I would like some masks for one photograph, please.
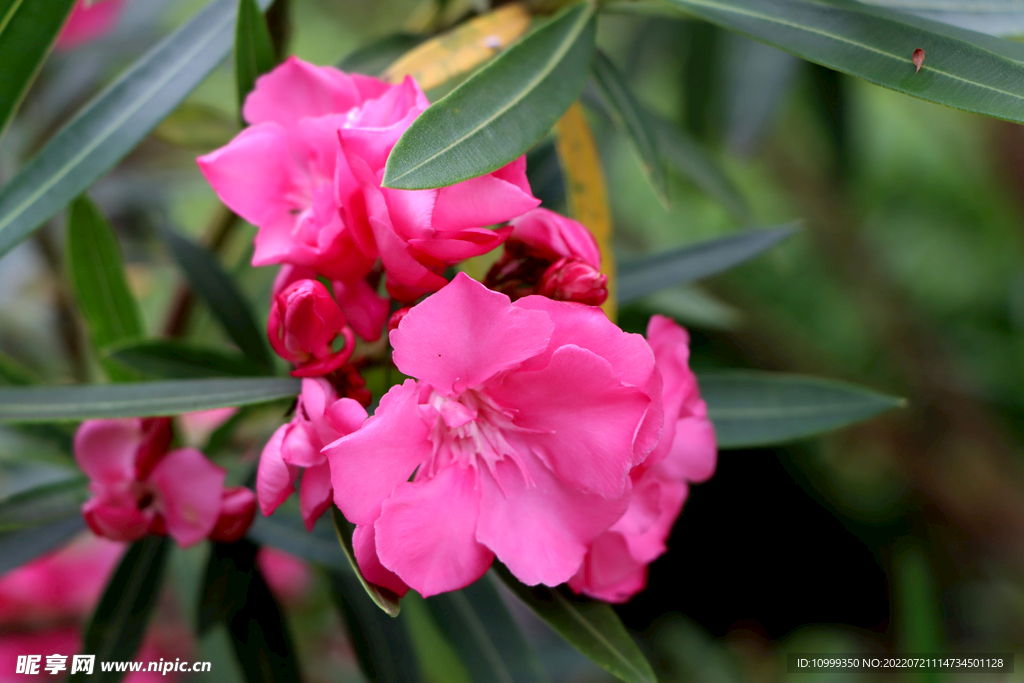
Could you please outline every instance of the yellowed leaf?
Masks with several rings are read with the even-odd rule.
[[[557,139],[556,148],[565,181],[570,209],[574,217],[587,227],[595,237],[600,250],[602,272],[607,275],[609,296],[602,308],[614,323],[617,315],[615,284],[615,261],[611,246],[612,224],[601,160],[591,131],[580,104],[577,102],[570,107],[556,125]]]
[[[399,83],[408,75],[412,76],[423,90],[430,90],[457,76],[469,72],[508,46],[526,31],[530,24],[530,14],[525,5],[517,2],[505,5],[494,11],[464,23],[446,33],[423,43],[396,60],[382,75],[382,79],[390,83]]]

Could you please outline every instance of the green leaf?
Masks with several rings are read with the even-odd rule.
[[[498,575],[519,598],[568,642],[583,654],[610,673],[626,683],[656,683],[657,679],[650,665],[613,610],[609,605],[567,594],[563,589],[540,585],[533,587],[523,585],[499,562],[494,567]]]
[[[933,570],[926,553],[914,539],[904,538],[899,541],[892,558],[895,588],[894,613],[897,629],[897,641],[901,652],[928,653],[941,653],[946,650],[943,632],[942,608]],[[935,671],[916,671],[917,676],[907,677],[922,683],[937,683],[945,678]]]
[[[788,374],[751,371],[697,372],[701,393],[708,406],[708,414],[714,425],[719,448],[745,448],[778,444],[815,435],[864,420],[905,404],[905,400],[875,392],[856,385],[838,381]]]
[[[385,615],[367,596],[358,577],[349,571],[329,573],[332,596],[347,626],[350,641],[356,654],[362,672],[367,680],[376,683],[418,683],[421,679],[419,667],[404,615],[393,618]]]
[[[349,562],[352,569],[366,593],[377,606],[391,617],[398,617],[401,608],[399,596],[388,589],[369,582],[363,577],[355,559],[352,538],[355,526],[349,522],[336,507],[332,505],[331,512],[338,540]]]
[[[35,527],[57,521],[78,514],[83,503],[88,499],[87,480],[82,477],[75,477],[71,479],[47,484],[16,493],[0,500],[0,533],[8,532]]]
[[[144,637],[149,620],[157,600],[169,544],[167,537],[149,536],[131,545],[107,586],[84,634],[83,652],[96,655],[97,662],[133,659]],[[104,683],[115,683],[125,676],[125,671],[104,671],[97,665],[91,675],[79,672],[71,676],[70,681],[100,681]]]
[[[657,137],[651,122],[626,84],[624,78],[602,50],[595,50],[591,66],[597,88],[615,124],[629,140],[640,158],[641,166],[648,180],[662,204],[668,208],[669,203],[667,181],[663,160],[659,150]]]
[[[4,533],[0,533],[0,576],[60,546],[85,529],[86,525],[80,513],[77,509],[74,513],[53,522],[23,530]]]
[[[753,155],[769,132],[782,105],[789,101],[788,97],[803,62],[790,54],[735,34],[730,34],[724,39],[728,56],[725,60],[723,98],[724,130],[728,149],[745,157]]]
[[[232,544],[215,543],[206,572],[200,603],[198,631],[202,634],[217,622],[227,625],[236,657],[248,683],[297,683],[301,679],[295,656],[295,648],[279,607],[256,564],[258,546],[246,539]]]
[[[67,224],[66,255],[68,275],[95,350],[100,353],[109,346],[142,337],[144,332],[137,306],[126,281],[121,253],[112,228],[97,206],[84,194],[72,203]],[[118,366],[103,362],[105,372],[113,381],[131,381],[134,374]]]
[[[0,350],[0,383],[11,385],[22,386],[32,384],[35,380],[32,373],[13,358],[4,352]]]
[[[396,33],[378,39],[351,52],[338,63],[338,68],[349,73],[359,73],[367,75],[376,76],[382,72],[393,62],[401,56],[424,41],[426,36],[407,33]]]
[[[1019,0],[866,0],[866,4],[911,12],[917,15],[962,28],[1000,36],[1019,36],[1024,34],[1024,7]]]
[[[216,350],[198,347],[171,340],[150,340],[119,346],[108,350],[108,358],[150,379],[179,379],[236,376],[240,377],[261,375],[265,372],[248,358]]]
[[[167,228],[161,232],[175,259],[187,276],[193,291],[205,301],[227,334],[249,359],[268,374],[271,368],[271,358],[264,338],[247,301],[238,289],[230,275],[226,272],[217,259],[206,249]]]
[[[1017,122],[1024,122],[1024,65],[1017,61],[1022,46],[958,29],[946,28],[937,23],[844,0],[813,1],[809,0],[668,0],[689,14],[780,48],[805,59],[897,91],[940,104]],[[927,56],[919,74],[910,58],[916,48],[924,49]]]
[[[657,146],[665,160],[682,175],[708,195],[719,202],[734,215],[742,219],[748,216],[749,212],[744,198],[734,184],[716,162],[692,136],[656,115],[646,112],[655,132]]]
[[[236,0],[212,0],[209,5],[142,57],[86,106],[59,132],[0,191],[0,256],[4,255],[108,171],[129,152],[219,64],[232,48]]]
[[[0,387],[0,422],[38,422],[173,415],[207,409],[257,404],[296,396],[300,391],[300,380],[293,378],[262,378],[244,378],[181,380],[108,385],[35,386],[29,387]]]
[[[351,564],[339,544],[332,524],[323,518],[314,528],[313,532],[307,532],[302,519],[279,508],[270,518],[258,514],[246,537],[260,544],[277,548],[313,563],[335,571],[351,572]]]
[[[239,0],[236,27],[235,50],[235,67],[237,91],[240,111],[247,95],[253,90],[257,77],[272,70],[277,62],[274,49],[266,19],[254,0]]]
[[[56,40],[74,4],[74,0],[0,0],[0,62],[3,66],[3,76],[0,80],[0,136],[1,138]]]
[[[442,187],[491,172],[518,158],[543,137],[581,93],[586,77],[595,39],[594,5],[585,1],[571,5],[546,24],[529,34],[420,115],[398,141],[388,159],[383,183],[386,187],[412,189]]]
[[[619,269],[618,280],[618,299],[620,304],[628,303],[661,289],[691,282],[722,272],[760,254],[795,232],[795,224],[776,228],[747,230],[734,235],[705,241],[623,264]]]
[[[494,585],[495,578],[489,574],[462,590],[440,594],[427,599],[426,603],[436,623],[465,666],[474,683],[533,683],[548,680],[535,654],[509,613]]]

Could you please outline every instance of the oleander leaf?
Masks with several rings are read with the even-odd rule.
[[[866,4],[911,13],[937,21],[970,30],[1001,36],[1017,36],[1024,35],[1024,4],[1019,0],[862,0]]]
[[[81,505],[88,499],[87,480],[81,477],[74,477],[69,479],[37,486],[0,499],[0,533],[6,533],[51,523],[79,513]]]
[[[331,522],[322,517],[314,527],[313,532],[307,532],[300,516],[279,508],[271,517],[258,515],[247,533],[247,537],[260,544],[274,547],[313,563],[337,572],[351,572],[351,566],[337,539],[336,533]]]
[[[148,340],[109,348],[107,358],[132,370],[148,379],[179,379],[221,377],[239,377],[264,375],[265,371],[246,357],[213,349],[203,348],[172,340]]]
[[[297,396],[301,387],[298,378],[243,378],[176,380],[124,384],[11,387],[0,387],[0,422],[48,422],[106,418],[141,417],[167,415],[217,408],[257,404]]]
[[[72,118],[0,191],[0,258],[93,184],[127,154],[219,64],[231,49],[237,0],[212,0],[207,6],[136,62]],[[269,4],[269,0],[260,0],[261,5]]]
[[[744,448],[774,445],[812,436],[865,420],[905,404],[905,400],[876,392],[850,383],[791,374],[738,370],[697,372],[701,394],[708,406],[708,415],[714,425],[719,448]]]
[[[425,110],[401,137],[388,158],[383,183],[387,187],[409,189],[442,187],[491,172],[518,158],[545,135],[581,92],[587,75],[595,37],[594,4],[586,0],[570,6],[507,50],[449,94]]]
[[[352,542],[352,536],[355,528],[333,504],[331,510],[332,518],[339,543],[363,589],[376,606],[385,612],[389,617],[398,617],[401,608],[399,596],[390,590],[372,583],[365,579],[362,574],[355,558]]]
[[[77,508],[60,519],[30,528],[0,533],[0,576],[36,558],[61,546],[83,531],[87,527],[80,512]]]
[[[239,0],[236,23],[235,44],[235,68],[237,92],[240,112],[247,95],[251,92],[258,77],[274,68],[277,61],[266,18],[254,0]]]

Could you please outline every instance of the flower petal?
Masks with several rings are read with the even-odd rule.
[[[141,419],[116,419],[114,420],[87,420],[81,423],[75,434],[74,441],[75,459],[79,466],[94,483],[109,485],[124,481],[135,480],[135,460],[143,439]]]
[[[287,126],[296,124],[301,118],[343,113],[361,104],[363,99],[356,84],[348,74],[329,66],[317,66],[292,56],[270,72],[257,78],[254,90],[246,98],[243,109],[243,117],[250,124],[272,121]]]
[[[330,468],[327,462],[306,468],[303,473],[300,488],[300,507],[307,531],[312,531],[317,520],[331,504],[333,491],[331,483],[331,477]]]
[[[479,228],[504,222],[517,217],[538,206],[541,201],[532,195],[525,180],[525,155],[498,171],[474,178],[440,189],[433,215],[433,225],[437,230],[454,231],[469,228]],[[523,176],[521,183],[519,175]]]
[[[160,494],[160,504],[168,532],[180,546],[185,547],[192,545],[207,537],[215,526],[220,513],[222,492],[226,471],[210,462],[202,453],[194,449],[180,449],[168,453],[153,470],[149,479],[156,487]]]
[[[282,456],[282,447],[284,439],[292,425],[286,424],[280,426],[274,433],[262,452],[257,472],[256,485],[257,496],[262,513],[266,516],[271,515],[281,503],[289,497],[294,490],[294,482],[296,467],[287,465]]]
[[[410,589],[400,578],[381,564],[377,554],[374,528],[372,524],[357,526],[354,531],[352,540],[354,552],[360,571],[365,579],[371,583],[389,589],[401,597]]]
[[[582,592],[593,598],[613,603],[624,603],[645,587],[647,579],[647,565],[637,561],[631,557],[625,540],[620,533],[609,531],[596,539],[581,569],[569,582],[570,587],[578,593]]]

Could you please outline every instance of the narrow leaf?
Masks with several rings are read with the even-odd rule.
[[[352,536],[355,526],[348,522],[337,507],[332,505],[331,512],[338,540],[354,572],[367,595],[377,606],[391,617],[397,617],[400,612],[400,598],[390,590],[367,581],[362,575],[355,557],[352,542]]]
[[[714,425],[719,447],[725,449],[774,445],[812,436],[861,421],[906,404],[903,399],[885,395],[845,382],[789,374],[748,371],[698,372],[699,387],[708,407],[708,414]]]
[[[227,376],[256,376],[264,374],[263,370],[250,360],[244,357],[215,350],[193,346],[180,342],[168,340],[150,340],[141,342],[117,346],[109,351],[107,357],[149,379],[182,379]]]
[[[133,659],[142,641],[158,595],[169,544],[167,537],[150,536],[132,544],[126,553],[106,588],[84,634],[83,652],[96,655],[97,662]],[[98,665],[89,677],[83,671],[72,675],[70,680],[75,682],[99,680],[103,683],[115,683],[125,676],[125,671],[103,671]]]
[[[3,77],[0,81],[0,138],[5,131],[53,45],[76,0],[0,0],[0,62],[3,66]]]
[[[332,596],[347,626],[349,637],[365,678],[374,683],[418,683],[421,679],[419,668],[404,615],[393,618],[387,616],[368,598],[357,576],[350,571],[329,573]]]
[[[808,60],[894,90],[940,104],[1017,122],[1024,122],[1024,65],[1008,55],[1019,54],[1020,47],[979,34],[979,40],[965,39],[972,33],[961,29],[934,31],[923,27],[926,20],[843,0],[816,2],[809,0],[668,0],[686,13],[769,44]],[[929,55],[919,73],[915,71],[911,56],[918,47]]]
[[[80,476],[67,480],[38,486],[0,499],[0,534],[50,523],[78,514],[81,506],[88,498],[87,481]]]
[[[265,340],[248,303],[231,278],[212,254],[204,248],[167,228],[162,234],[179,266],[184,270],[194,292],[204,300],[227,334],[249,359],[266,372],[270,371],[271,361]]]
[[[254,0],[239,0],[236,24],[235,49],[235,67],[237,91],[240,111],[247,95],[253,90],[257,77],[272,70],[276,64],[274,49],[266,19]]]
[[[232,45],[236,0],[212,0],[206,7],[141,58],[84,108],[12,179],[0,191],[0,257],[5,254],[100,178],[131,150],[201,82],[227,55]]]
[[[862,0],[867,4],[908,12],[962,28],[1000,36],[1017,36],[1024,35],[1024,5],[1018,0],[933,0]]]
[[[625,304],[664,288],[689,283],[722,272],[760,254],[795,233],[795,224],[776,228],[747,230],[735,235],[709,240],[652,256],[623,265],[620,270],[619,287],[619,302]]]
[[[489,574],[467,588],[434,596],[425,601],[436,623],[465,666],[474,683],[536,683],[547,679],[539,661],[511,616],[493,584],[494,578]]]
[[[413,48],[422,43],[425,37],[419,34],[405,33],[395,33],[378,39],[351,52],[338,63],[338,68],[349,73],[357,73],[374,76],[379,76],[390,64]]]
[[[669,205],[667,182],[663,160],[659,151],[657,135],[651,122],[626,84],[623,76],[603,51],[596,49],[592,63],[592,71],[598,90],[615,124],[630,141],[640,159],[642,169],[659,199],[665,207]]]
[[[137,339],[143,336],[143,327],[134,298],[129,290],[119,247],[111,226],[98,208],[87,196],[83,195],[72,203],[67,224],[66,255],[68,275],[95,349],[102,356],[102,351],[112,345]],[[105,372],[113,381],[128,381],[134,376],[120,367],[104,363]]]
[[[730,34],[726,37],[727,53],[725,64],[724,111],[727,146],[730,150],[745,156],[753,155],[768,132],[782,104],[786,102],[802,62],[792,55],[769,46],[735,34]]]
[[[18,531],[0,533],[0,576],[62,545],[81,532],[85,530],[86,524],[80,513],[76,510],[73,514],[69,514],[64,518],[42,525]]]
[[[541,585],[533,587],[525,586],[512,576],[506,568],[496,562],[495,568],[499,576],[525,604],[535,612],[568,642],[583,654],[610,673],[626,683],[656,683],[657,679],[651,667],[611,607],[606,604],[569,595],[559,588],[554,589]]]
[[[528,35],[445,97],[424,111],[401,137],[388,158],[384,186],[403,189],[420,189],[446,186],[496,170],[519,157],[542,138],[582,91],[593,49],[595,33],[594,5],[589,0],[572,5],[543,26]]]
[[[311,533],[307,532],[299,515],[291,515],[280,509],[270,517],[258,515],[247,533],[247,537],[260,544],[277,548],[313,563],[335,571],[347,572],[351,571],[351,566],[347,557],[338,542],[332,523],[322,518]]]
[[[256,404],[296,396],[300,390],[300,380],[292,378],[230,378],[223,379],[179,380],[108,385],[37,386],[27,387],[0,387],[0,422],[39,422],[171,415],[207,409]]]

